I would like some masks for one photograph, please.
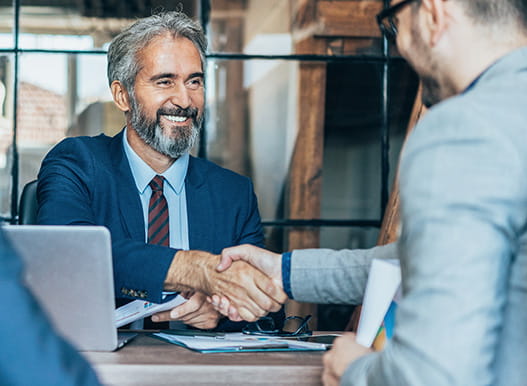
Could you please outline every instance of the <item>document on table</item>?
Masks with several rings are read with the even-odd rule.
[[[195,336],[173,334],[164,332],[152,334],[157,337],[167,342],[182,346],[192,350],[204,353],[234,352],[289,351],[322,351],[326,350],[325,344],[297,341],[287,341],[274,336],[264,336],[248,335],[241,333],[231,333],[219,334],[216,336],[200,336],[198,331]]]
[[[154,303],[141,300],[135,300],[122,306],[115,310],[115,322],[117,328],[121,327],[136,320],[151,316],[156,313],[169,310],[187,301],[187,299],[177,293],[171,292],[163,292],[163,299],[167,301],[161,303]]]

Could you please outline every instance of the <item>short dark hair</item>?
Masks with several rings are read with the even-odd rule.
[[[140,64],[138,60],[138,54],[144,48],[155,38],[168,33],[175,37],[181,37],[189,39],[194,45],[200,54],[202,67],[204,67],[207,44],[206,38],[200,25],[182,12],[173,11],[158,13],[146,18],[140,19],[117,35],[112,41],[108,50],[108,56],[107,73],[109,84],[116,80],[120,81],[129,93],[133,94],[135,78],[140,70]]]

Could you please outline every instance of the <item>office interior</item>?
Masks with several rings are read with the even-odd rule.
[[[253,179],[265,231],[267,248],[278,252],[302,248],[368,248],[376,244],[396,178],[398,157],[408,129],[418,109],[418,83],[415,74],[381,35],[373,17],[389,2],[378,0],[0,0],[0,215],[3,222],[17,224],[19,212],[18,203],[23,186],[36,178],[43,156],[58,142],[68,136],[108,134],[113,136],[124,127],[124,116],[113,104],[106,77],[106,52],[108,44],[117,33],[136,19],[160,10],[181,10],[202,23],[209,41],[206,70],[206,117],[199,142],[192,153]],[[287,314],[314,315],[312,328],[320,330],[343,330],[354,307],[299,304],[292,302],[287,305]]]

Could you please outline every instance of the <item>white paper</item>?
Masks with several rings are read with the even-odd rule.
[[[387,260],[373,259],[366,287],[361,314],[357,331],[357,336],[356,341],[360,344],[366,347],[371,347],[377,333],[386,313],[400,286],[401,280],[401,273],[399,261],[394,259]]]
[[[187,299],[178,294],[172,299],[166,302],[158,304],[141,300],[135,300],[122,306],[115,310],[115,318],[116,328],[117,328],[142,318],[148,317],[156,313],[169,310],[187,301]],[[173,295],[170,293],[164,293],[165,297]]]
[[[183,345],[190,349],[208,351],[239,351],[255,349],[266,349],[273,348],[312,350],[326,350],[325,345],[318,343],[282,340],[274,336],[264,336],[248,335],[240,333],[227,333],[215,337],[205,336],[194,336],[159,333],[153,334],[172,343]]]

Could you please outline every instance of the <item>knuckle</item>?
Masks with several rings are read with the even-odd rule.
[[[265,298],[262,305],[263,306],[263,310],[268,311],[272,310],[273,306],[273,302],[269,298]]]
[[[258,309],[257,312],[256,316],[259,318],[264,316],[268,313],[266,311],[262,309]]]
[[[276,287],[274,283],[272,281],[268,280],[267,280],[265,288],[266,293],[271,293],[269,294],[276,292]]]

